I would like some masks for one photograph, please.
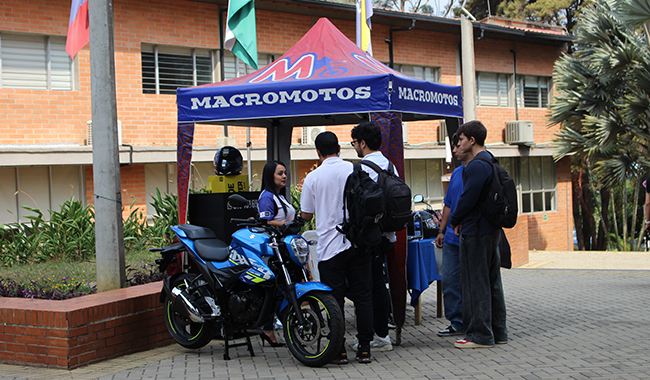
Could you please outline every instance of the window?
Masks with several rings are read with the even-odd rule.
[[[511,74],[481,72],[477,72],[476,77],[477,101],[477,106],[494,106],[505,107],[509,106],[509,83]]]
[[[1,33],[0,38],[0,62],[2,68],[0,72],[0,87],[5,88],[27,89],[72,90],[74,86],[73,79],[73,64],[65,50],[65,37],[31,35],[19,35]]]
[[[442,183],[440,178],[443,173],[444,164],[442,159],[411,159],[405,161],[405,181],[411,189],[412,195],[419,194],[423,195],[427,202],[441,202],[444,196],[442,187]]]
[[[246,64],[238,58],[230,51],[226,50],[224,53],[224,80],[228,80],[240,77],[246,75],[255,71],[252,67]],[[261,68],[274,61],[274,56],[270,54],[258,54],[258,68]]]
[[[29,221],[28,217],[35,214],[21,206],[27,206],[39,209],[43,214],[44,218],[49,220],[50,214],[47,210],[59,210],[61,205],[72,198],[84,202],[85,187],[84,170],[83,166],[66,165],[54,166],[32,166],[4,167],[0,168],[0,177],[4,179],[0,184],[0,204],[4,205],[0,212],[0,224],[6,224],[19,222],[23,223]]]
[[[143,44],[141,52],[143,93],[150,94],[168,94],[175,95],[178,87],[188,87],[212,83],[213,79],[214,64],[211,50],[163,46]]]
[[[431,82],[439,82],[439,68],[432,67],[428,67],[416,66],[403,64],[395,64],[395,70],[400,72],[408,76],[416,79],[423,80]]]
[[[517,99],[519,107],[529,107],[544,108],[548,106],[549,100],[549,91],[551,78],[547,77],[529,76],[517,76]],[[523,102],[522,99],[522,90],[523,92]]]
[[[527,213],[551,211],[557,210],[557,203],[555,165],[551,157],[521,157],[520,162],[521,206],[521,213]]]

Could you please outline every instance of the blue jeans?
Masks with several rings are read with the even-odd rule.
[[[443,252],[442,266],[441,270],[443,301],[445,316],[450,322],[455,331],[464,332],[463,324],[462,303],[461,293],[460,272],[459,246],[446,243],[444,243],[442,248]]]
[[[459,252],[463,314],[463,324],[465,328],[465,339],[479,344],[492,345],[497,341],[507,341],[506,309],[500,271],[500,257],[497,249],[501,231],[496,231],[482,236],[470,235],[461,235]]]

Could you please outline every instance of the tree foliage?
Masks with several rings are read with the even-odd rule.
[[[617,2],[604,0],[596,0],[584,9],[576,28],[574,52],[563,56],[556,62],[554,77],[556,88],[555,102],[551,105],[551,123],[560,123],[562,127],[554,141],[554,158],[560,159],[568,155],[572,157],[574,182],[574,220],[581,249],[602,249],[611,232],[619,249],[629,249],[628,236],[638,239],[644,228],[639,223],[638,203],[640,183],[650,167],[648,152],[650,117],[650,52],[645,35],[638,33],[634,26],[644,23],[642,19],[632,23],[626,18],[627,14],[620,9],[634,9],[631,4],[648,0],[629,0]],[[632,204],[631,215],[627,208]],[[610,201],[609,193],[615,194]],[[628,195],[630,186],[634,191]],[[633,227],[628,234],[628,226]]]
[[[374,0],[373,4],[378,7],[391,8],[396,10],[407,11],[417,13],[431,14],[435,14],[436,10],[429,2],[429,0]]]

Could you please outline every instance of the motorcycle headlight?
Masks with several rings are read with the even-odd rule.
[[[307,263],[309,259],[309,255],[310,251],[308,242],[303,238],[299,236],[296,236],[291,239],[290,246],[290,251],[292,259],[298,264],[303,265]]]

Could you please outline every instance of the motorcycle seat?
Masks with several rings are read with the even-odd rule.
[[[211,229],[204,227],[193,225],[187,224],[184,224],[177,227],[185,232],[186,236],[191,240],[205,239],[216,238],[215,233]]]
[[[229,249],[228,245],[224,242],[220,240],[215,238],[209,239],[199,239],[194,241],[194,244],[196,251],[201,258],[207,261],[214,261],[221,262],[226,261],[229,257]]]

